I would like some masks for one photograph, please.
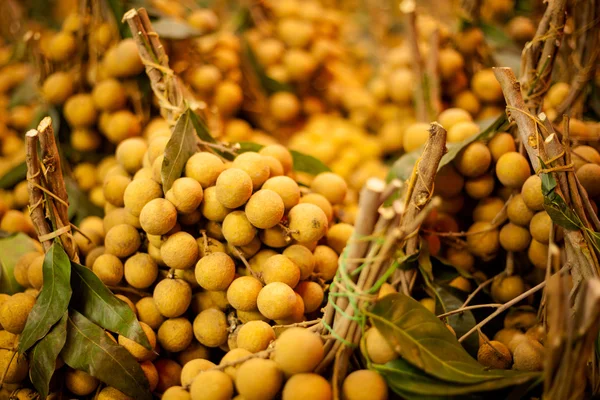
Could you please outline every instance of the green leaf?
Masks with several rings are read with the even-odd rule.
[[[554,223],[566,229],[571,231],[578,230],[582,228],[582,223],[578,216],[567,206],[563,202],[564,206],[559,205],[555,202],[556,203],[548,204],[544,203],[544,208]]]
[[[27,167],[25,162],[16,165],[2,176],[0,179],[0,189],[9,189],[13,187],[18,183],[26,179]]]
[[[542,188],[542,192],[545,197],[549,197],[555,194],[555,189],[557,185],[557,182],[553,176],[549,173],[542,173],[540,177],[541,178]],[[540,165],[544,166],[545,168],[545,165],[541,159],[540,160]]]
[[[22,82],[13,90],[8,107],[8,108],[12,108],[16,106],[22,105],[26,105],[30,104],[34,101],[39,97],[39,93],[37,85],[36,80],[32,75]]]
[[[161,169],[161,177],[165,193],[169,190],[176,179],[180,178],[188,160],[197,150],[197,141],[194,132],[194,126],[190,117],[192,113],[188,108],[179,118],[173,130],[172,135],[167,144],[164,153],[164,158]]]
[[[48,395],[50,381],[54,373],[58,356],[65,344],[66,340],[66,328],[68,312],[65,312],[59,321],[32,349],[30,355],[30,380],[43,399]]]
[[[465,300],[460,298],[459,294],[454,292],[452,287],[447,287],[438,285],[434,285],[434,290],[436,297],[436,314],[440,315],[460,308]],[[449,324],[456,333],[456,337],[460,337],[472,329],[477,323],[471,311],[468,310],[461,313],[452,315],[444,318],[445,322]],[[479,340],[478,335],[471,335],[461,343],[471,356],[476,357],[479,347]]]
[[[0,238],[0,265],[1,269],[0,284],[0,293],[13,294],[24,290],[24,288],[18,284],[14,276],[14,267],[19,258],[25,254],[30,252],[39,251],[39,247],[36,246],[36,242],[24,233],[17,233],[6,237]]]
[[[243,56],[245,57],[256,76],[264,92],[268,95],[281,91],[294,92],[294,90],[292,86],[286,83],[280,82],[268,76],[265,70],[258,60],[254,52],[249,44],[246,40],[243,40],[242,45]]]
[[[107,0],[108,5],[112,12],[122,38],[131,37],[131,33],[127,24],[122,22],[122,19],[125,12],[124,6],[124,2],[121,0]]]
[[[47,334],[55,323],[61,319],[68,307],[72,292],[70,284],[71,267],[69,258],[59,241],[55,240],[45,256],[43,264],[43,285],[35,304],[30,313],[27,319],[25,327],[20,337],[19,346],[19,352],[23,353],[26,351]]]
[[[372,364],[371,368],[381,374],[385,379],[391,389],[398,394],[407,398],[429,399],[433,397],[438,398],[444,398],[469,395],[485,392],[495,391],[523,384],[537,379],[541,373],[531,372],[513,373],[506,377],[502,378],[483,381],[478,383],[465,385],[447,382],[431,377],[402,358],[399,358],[384,365]]]
[[[233,28],[233,31],[240,34],[246,31],[253,26],[254,26],[254,22],[251,15],[250,10],[246,7],[240,7],[236,13],[232,17],[230,22]]]
[[[126,337],[138,343],[148,349],[151,349],[149,342],[135,315],[126,303],[116,297],[99,279],[91,270],[75,262],[71,262],[72,271],[71,278],[71,286],[78,289],[73,293],[71,307],[80,312],[93,322],[103,328]]]
[[[321,161],[314,157],[294,150],[290,150],[293,160],[293,168],[295,171],[304,172],[312,175],[316,175],[323,172],[328,172],[331,170]],[[251,151],[257,152],[265,146],[252,142],[238,142],[239,148],[238,154]]]
[[[195,130],[197,135],[200,140],[204,142],[218,144],[217,140],[211,135],[209,130],[207,126],[201,118],[195,113],[191,110],[188,110],[187,112]],[[216,148],[211,149],[219,155],[228,160],[233,160],[234,156],[229,152],[225,152],[221,151]]]
[[[153,399],[148,387],[148,382],[145,375],[136,359],[124,348],[113,341],[103,329],[86,318],[75,310],[70,310],[67,325],[67,340],[60,354],[65,363],[72,368],[84,371],[105,383],[136,399],[149,400]]]
[[[371,311],[367,313],[372,323],[381,333],[394,349],[398,349],[399,354],[409,363],[434,377],[450,382],[465,384],[479,383],[495,379],[517,377],[520,373],[516,371],[494,370],[487,370],[467,353],[454,336],[438,318],[417,301],[403,294],[392,294],[384,297],[375,304]]]
[[[160,37],[162,39],[170,39],[179,40],[197,37],[202,35],[203,32],[194,28],[182,20],[173,18],[165,17],[157,20],[152,23],[153,28]]]
[[[91,202],[88,195],[81,190],[75,181],[71,178],[65,178],[65,183],[69,202],[68,217],[77,225],[84,218],[90,216],[104,216],[103,208],[97,206]]]

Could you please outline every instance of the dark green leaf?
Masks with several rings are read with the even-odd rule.
[[[0,189],[9,189],[13,187],[18,183],[26,179],[27,167],[25,162],[21,162],[23,163],[18,164],[11,169],[3,175],[0,179]]]
[[[264,92],[268,95],[281,91],[294,92],[293,87],[286,83],[280,82],[268,76],[265,70],[258,60],[254,52],[248,42],[244,40],[242,44],[243,48],[243,55],[246,59],[254,72]]]
[[[65,178],[65,183],[69,201],[69,205],[68,214],[70,219],[76,224],[86,217],[91,216],[103,216],[104,213],[102,208],[97,206],[90,201],[89,196],[80,189],[75,181],[71,178]]]
[[[59,354],[63,348],[66,340],[66,328],[68,312],[65,312],[60,320],[52,328],[32,349],[30,356],[30,378],[33,385],[40,394],[42,399],[45,399],[48,394],[50,381],[54,373],[57,359]]]
[[[399,354],[409,363],[434,377],[450,382],[465,384],[479,383],[495,379],[516,377],[521,374],[516,371],[494,370],[487,370],[467,353],[454,336],[438,318],[417,301],[403,294],[393,294],[384,297],[375,304],[371,311],[367,313],[372,323],[381,333],[394,349],[399,349]]]
[[[201,118],[191,110],[188,110],[187,112],[195,130],[198,137],[204,142],[217,144],[217,141],[210,133],[207,126]],[[211,149],[224,158],[229,160],[233,160],[234,156],[230,153],[221,151],[215,148]]]
[[[555,179],[552,175],[553,174],[546,173],[542,173],[540,177],[541,178],[542,188],[542,192],[545,197],[548,197],[555,193],[555,189],[557,185],[557,183]],[[543,161],[539,160],[542,162],[540,164],[544,166]]]
[[[192,113],[189,109],[179,117],[173,131],[172,135],[167,144],[164,153],[164,158],[161,169],[161,177],[165,193],[169,190],[176,179],[180,178],[188,160],[197,150],[197,140],[194,134],[194,127],[190,117]]]
[[[168,39],[181,40],[201,36],[203,32],[194,28],[182,20],[167,17],[165,18],[161,18],[153,22],[152,25],[154,29],[161,39]]]
[[[35,304],[29,315],[24,329],[21,335],[19,343],[19,352],[23,353],[26,351],[49,332],[52,327],[64,314],[68,307],[72,292],[70,283],[71,269],[70,260],[59,241],[55,240],[45,256],[43,264],[43,285]]]
[[[80,312],[93,322],[110,331],[117,333],[130,339],[149,349],[151,348],[146,336],[135,316],[133,312],[126,303],[115,297],[113,293],[107,288],[91,270],[75,262],[71,262],[72,269],[71,280],[71,286],[78,289],[73,293],[71,306],[75,309]]]
[[[496,379],[486,380],[478,383],[466,385],[446,382],[432,377],[415,367],[405,360],[399,358],[384,365],[372,364],[371,368],[380,373],[385,379],[391,389],[398,394],[411,398],[426,399],[430,399],[432,395],[438,398],[448,398],[448,397],[469,395],[484,392],[494,391],[518,385],[535,380],[540,376],[540,373],[534,372],[510,373],[507,377]]]
[[[242,153],[251,151],[253,152],[257,152],[265,146],[252,142],[240,142],[236,144],[240,145],[238,153],[239,151],[240,155]]]
[[[30,252],[39,251],[35,241],[28,236],[22,233],[16,233],[0,239],[0,265],[1,269],[0,284],[0,293],[12,294],[25,290],[17,282],[14,276],[14,267],[19,258],[25,254]]]
[[[240,34],[244,32],[253,26],[254,26],[254,22],[251,15],[250,10],[246,7],[240,7],[238,11],[234,14],[231,20],[231,25],[233,26],[233,30],[238,34]]]
[[[39,93],[37,87],[36,79],[32,75],[26,79],[19,85],[13,90],[8,107],[11,108],[21,105],[26,105],[30,104],[39,97]]]
[[[68,317],[67,328],[67,340],[60,354],[65,363],[72,368],[84,371],[111,386],[136,399],[152,399],[148,386],[148,382],[145,375],[136,359],[124,348],[113,341],[102,328],[92,322],[76,311],[71,310]]]
[[[415,165],[421,155],[422,149],[417,150],[403,155],[395,161],[388,175],[387,180],[390,181],[395,178],[405,181],[409,179],[411,175]]]
[[[312,175],[316,175],[320,173],[330,171],[330,169],[320,160],[314,157],[294,150],[290,150],[293,160],[293,168],[295,171],[304,172]],[[265,146],[251,142],[238,142],[239,148],[238,153],[242,153],[252,151],[257,152]]]
[[[571,231],[578,230],[582,227],[582,223],[578,216],[567,206],[565,204],[564,207],[560,206],[555,203],[551,204],[544,203],[544,208],[554,223],[566,229]]]
[[[120,33],[122,38],[131,37],[131,33],[127,24],[122,22],[122,19],[125,12],[124,6],[124,2],[121,0],[106,0],[113,14],[115,21],[119,28]]]
[[[434,285],[435,294],[437,299],[436,304],[436,314],[440,315],[460,308],[464,302],[464,299],[461,299],[458,293],[453,293],[452,287],[446,287],[438,285]],[[456,337],[460,337],[472,329],[477,323],[470,309],[459,314],[455,314],[443,319],[451,326],[456,333]],[[479,340],[478,335],[471,335],[461,343],[471,356],[476,357],[479,347]]]

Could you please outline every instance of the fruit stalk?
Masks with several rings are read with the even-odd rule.
[[[49,226],[45,218],[43,193],[41,189],[42,185],[40,166],[37,152],[39,140],[39,134],[37,130],[33,129],[26,133],[26,153],[27,175],[29,198],[29,206],[31,218],[37,233],[38,237],[48,235],[51,231]],[[51,241],[42,241],[41,244],[46,252],[51,246]]]

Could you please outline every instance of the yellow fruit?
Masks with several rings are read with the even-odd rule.
[[[318,240],[324,236],[327,230],[328,224],[326,215],[320,208],[312,204],[305,203],[296,205],[289,211],[288,216],[289,228],[292,233],[292,237],[300,242],[310,242]]]
[[[300,104],[298,98],[293,93],[281,91],[272,95],[269,99],[269,110],[273,118],[278,122],[285,123],[292,121],[298,117],[300,112]]]
[[[215,186],[211,186],[204,190],[204,197],[200,207],[203,216],[211,221],[220,222],[224,220],[227,215],[231,212],[231,209],[224,206],[220,202],[217,197],[217,191]]]
[[[81,93],[80,94],[76,94],[68,98],[65,103],[63,110],[65,118],[70,125],[77,128],[82,127],[87,127],[93,125],[96,121],[97,117],[97,113],[91,94]]]
[[[92,94],[95,106],[100,110],[105,111],[115,111],[125,107],[127,100],[125,89],[117,79],[105,79],[95,85]]]
[[[304,195],[300,198],[299,203],[306,203],[313,204],[317,206],[324,212],[326,216],[328,221],[332,221],[333,217],[333,207],[329,201],[323,195],[316,193],[310,193]]]
[[[266,146],[259,150],[259,154],[266,156],[271,156],[275,158],[280,161],[282,165],[284,170],[284,174],[286,174],[292,170],[293,164],[293,159],[291,154],[289,150],[283,146],[279,144],[272,144]]]
[[[18,383],[24,380],[27,376],[28,370],[29,368],[27,359],[25,355],[20,355],[10,350],[4,349],[0,349],[0,370],[3,371],[4,377],[3,383],[6,384]]]
[[[480,346],[478,351],[477,358],[480,363],[486,367],[493,369],[509,369],[512,363],[512,358],[509,349],[502,343],[498,341],[491,341]]]
[[[198,283],[201,287],[207,290],[226,290],[234,279],[235,275],[235,263],[228,255],[222,252],[216,252],[209,254],[199,260],[195,268],[195,276]]]
[[[479,100],[472,91],[468,90],[463,90],[454,97],[453,101],[453,105],[458,108],[465,110],[473,116],[476,116],[479,112],[481,108],[481,105]]]
[[[260,229],[266,229],[271,228],[279,223],[283,216],[285,207],[282,198],[274,191],[267,189],[261,189],[252,195],[245,206],[245,214],[251,224]]]
[[[584,165],[589,163],[600,164],[600,153],[594,148],[590,146],[584,145],[579,145],[571,150],[572,161],[574,165],[576,171]]]
[[[223,116],[229,116],[235,114],[238,110],[243,100],[243,92],[239,85],[230,81],[223,81],[216,85],[214,102]]]
[[[221,311],[214,308],[209,308],[199,313],[194,320],[193,325],[193,332],[196,339],[203,345],[209,347],[218,347],[227,341],[228,333],[228,325],[226,315]]]
[[[257,299],[263,287],[262,283],[252,276],[244,276],[234,279],[227,290],[227,300],[236,310],[247,311],[252,311],[257,309]]]
[[[223,234],[228,243],[234,246],[244,246],[249,244],[253,240],[257,233],[256,228],[252,225],[243,211],[234,211],[226,215],[222,227]]]
[[[189,391],[185,389],[181,386],[171,386],[163,393],[161,399],[164,400],[191,400],[191,395]]]
[[[252,181],[252,186],[255,191],[262,186],[262,184],[269,178],[270,168],[261,154],[253,152],[246,152],[237,156],[234,160],[232,164],[234,168],[238,168],[246,172],[250,177]]]
[[[124,195],[127,188],[131,181],[130,177],[119,175],[113,175],[107,177],[104,182],[103,187],[103,192],[105,200],[112,205],[118,207],[124,207]]]
[[[184,177],[175,180],[170,190],[166,194],[166,199],[172,202],[179,214],[187,214],[196,210],[199,206],[203,198],[203,189],[199,182],[191,178]]]
[[[153,235],[163,235],[169,232],[175,225],[177,221],[177,211],[174,205],[166,199],[160,198],[156,198],[151,200],[142,207],[139,218],[142,229],[147,233]]]
[[[338,263],[338,255],[334,250],[327,246],[320,245],[315,248],[313,254],[315,257],[315,267],[314,271],[323,279],[326,281],[332,280],[335,275],[337,271]]]
[[[345,199],[347,192],[347,185],[343,178],[336,174],[329,172],[323,172],[316,176],[311,183],[311,190],[314,192],[322,195],[333,205],[341,204]]]
[[[459,153],[454,162],[457,169],[464,176],[472,178],[477,177],[485,173],[491,164],[491,154],[487,146],[480,142],[473,142]]]
[[[499,236],[500,245],[506,250],[515,252],[522,251],[528,248],[531,240],[531,236],[528,229],[522,227],[512,223],[508,223],[502,227],[500,231]]]
[[[429,133],[430,125],[426,123],[416,123],[409,126],[406,130],[403,137],[403,146],[406,152],[411,152],[418,149],[426,143],[429,137]]]
[[[60,71],[54,73],[47,77],[43,84],[42,89],[43,96],[49,103],[59,105],[57,104],[62,104],[73,94],[74,88],[73,77],[68,73]]]
[[[132,138],[141,135],[141,123],[138,117],[129,110],[119,110],[110,115],[108,122],[108,126],[104,134],[110,142],[117,144],[128,138]]]
[[[283,382],[283,375],[276,362],[267,359],[255,358],[244,362],[238,369],[235,379],[235,385],[238,392],[244,399],[251,400],[267,400],[275,398],[281,387]]]
[[[532,175],[525,181],[521,189],[521,195],[525,203],[530,209],[534,211],[538,211],[543,210],[544,199],[541,186],[541,178],[536,175]]]
[[[170,235],[160,248],[161,257],[166,265],[171,268],[178,269],[188,269],[195,265],[198,259],[199,253],[199,248],[193,236],[185,232],[177,232],[171,235]]]
[[[40,257],[40,252],[30,252],[26,253],[18,259],[13,271],[15,279],[20,286],[26,287],[30,286],[28,275],[28,269],[31,264],[36,258]],[[43,255],[41,260],[43,264]]]
[[[507,346],[513,338],[517,335],[523,335],[521,331],[517,329],[506,328],[499,330],[494,336],[494,341],[500,342]]]
[[[153,297],[142,297],[136,304],[137,314],[139,321],[144,323],[153,329],[158,329],[165,319],[160,312],[157,307]]]
[[[273,256],[266,260],[262,269],[262,278],[266,285],[275,282],[282,282],[293,288],[298,284],[300,277],[300,268],[286,256],[278,254]]]
[[[43,264],[45,256],[43,255],[39,255],[32,260],[27,270],[27,278],[29,285],[35,289],[41,289],[43,284]]]
[[[471,87],[474,93],[484,102],[495,102],[500,101],[503,97],[502,89],[496,78],[492,69],[484,69],[475,73],[471,81]]]
[[[313,373],[301,373],[294,375],[288,379],[284,386],[282,396],[282,400],[303,400],[307,399],[318,400],[332,400],[332,388],[328,381],[320,375]]]
[[[527,226],[528,228],[530,222],[534,215],[534,213],[526,204],[522,195],[520,194],[515,194],[511,199],[508,204],[507,209],[507,215],[511,223],[521,226]]]
[[[117,256],[110,254],[103,254],[97,258],[93,265],[92,270],[105,285],[110,286],[117,286],[123,277],[124,272],[124,268],[122,263]]]
[[[342,392],[344,400],[386,400],[388,397],[388,388],[384,379],[377,372],[369,370],[358,370],[349,374],[344,380],[342,387]]]
[[[132,76],[136,75],[142,72],[144,68],[137,50],[137,46],[133,39],[124,39],[115,46],[109,49],[104,56],[103,65],[109,75],[120,78]]]
[[[320,337],[308,330],[301,328],[291,328],[284,331],[278,338],[275,343],[275,355],[273,359],[287,376],[299,373],[308,372],[312,372],[324,356],[324,350],[322,341]]]
[[[205,189],[213,185],[222,171],[224,170],[224,165],[220,158],[213,154],[205,152],[199,152],[190,157],[186,163],[185,172],[186,176],[194,179],[200,183],[203,189]]]
[[[300,280],[305,280],[309,278],[313,271],[315,267],[316,260],[311,251],[304,246],[300,245],[292,245],[283,250],[283,255],[290,259],[293,263],[297,265],[300,270]],[[265,265],[263,264],[261,268]]]
[[[106,234],[104,246],[106,254],[112,254],[120,258],[128,257],[137,251],[141,244],[140,236],[137,230],[132,226],[128,224],[122,224],[114,226]]]
[[[477,222],[490,222],[495,220],[499,220],[499,215],[502,211],[504,206],[504,201],[497,197],[489,197],[483,199],[479,201],[477,205],[473,211],[473,220]]]
[[[447,132],[447,143],[455,143],[460,142],[473,136],[479,133],[480,129],[478,125],[471,121],[456,122]]]
[[[408,104],[413,99],[414,75],[411,70],[404,68],[399,68],[390,75],[388,79],[388,90],[390,98],[395,102],[401,104]]]
[[[106,386],[99,392],[96,398],[98,400],[132,400],[134,399],[126,395],[120,391],[112,387],[108,386]]]
[[[514,360],[514,369],[521,371],[540,371],[543,369],[544,361],[544,347],[537,341],[527,339],[521,343],[515,348],[513,356]]]
[[[467,239],[468,250],[474,255],[483,258],[487,258],[493,256],[499,249],[499,233],[497,229],[492,226],[489,222],[476,222],[469,227]]]
[[[204,399],[209,400],[224,400],[231,399],[233,395],[233,384],[231,379],[228,375],[221,371],[215,370],[201,372],[194,380],[190,388],[191,400],[198,400]]]
[[[422,299],[419,302],[428,310],[432,313],[435,314],[435,310],[436,306],[435,301],[433,298],[427,297]]]
[[[202,65],[193,69],[187,76],[187,79],[192,87],[196,90],[200,92],[209,92],[213,90],[216,86],[222,79],[222,74],[216,66],[206,64],[208,65]]]
[[[164,392],[169,388],[173,386],[177,386],[181,384],[181,379],[180,379],[182,367],[176,362],[170,359],[163,358],[158,360],[154,362],[156,368],[159,376],[158,383],[156,389],[157,392]]]
[[[464,184],[464,178],[456,170],[453,165],[449,164],[441,169],[436,175],[434,189],[435,194],[439,195],[445,198],[453,197],[457,195],[462,191]]]
[[[272,282],[263,287],[258,294],[256,301],[259,311],[266,317],[273,320],[281,320],[290,317],[294,311],[294,309],[296,302],[296,294],[290,286],[281,282]]]
[[[194,359],[184,364],[181,373],[181,384],[185,387],[190,386],[194,379],[202,372],[217,366],[210,361],[206,359],[198,358],[200,359]]]
[[[253,354],[248,351],[241,348],[234,348],[227,352],[222,358],[219,364],[222,365],[240,360],[241,359],[245,359]],[[231,366],[225,367],[223,371],[234,381],[241,363],[236,364]],[[229,345],[230,349],[232,346],[230,343]],[[230,341],[231,344],[231,338]]]
[[[71,33],[67,32],[59,32],[54,35],[50,41],[47,56],[53,61],[60,62],[68,60],[71,56],[75,53],[77,44],[75,38]]]
[[[527,330],[533,327],[538,323],[537,319],[537,315],[534,310],[526,309],[511,309],[504,319],[504,329],[512,329]]]
[[[156,345],[156,336],[153,330],[149,326],[142,322],[140,322],[140,325],[146,335],[151,348],[147,349],[134,341],[120,335],[118,337],[118,343],[131,353],[131,355],[139,361],[144,361],[152,359],[154,357],[154,353],[151,349],[154,349]]]
[[[273,329],[270,325],[263,321],[255,320],[257,321],[250,321],[242,325],[237,335],[237,346],[250,352],[255,353],[267,349],[270,343],[275,340],[275,333]]]
[[[488,147],[492,155],[493,162],[497,162],[501,156],[507,153],[516,151],[516,147],[514,139],[509,133],[505,133],[501,132],[494,135],[494,136],[488,143]]]
[[[303,50],[297,49],[290,49],[284,53],[283,60],[283,65],[291,81],[296,81],[301,82],[309,80],[317,66],[315,58],[309,53]]]
[[[162,197],[162,189],[158,183],[148,178],[138,178],[140,179],[135,179],[129,183],[124,192],[123,201],[124,199],[124,205],[128,212],[137,217],[139,217],[144,206],[149,202],[154,199]]]
[[[220,174],[216,182],[216,195],[218,200],[224,207],[231,208],[236,208],[246,203],[252,194],[253,188],[252,178],[243,170],[236,168],[229,168]]]
[[[176,318],[168,319],[162,323],[157,333],[157,339],[163,349],[170,352],[178,352],[183,350],[189,346],[193,337],[192,325],[188,319],[182,317]]]
[[[493,192],[495,183],[492,174],[484,174],[476,178],[470,179],[465,182],[465,191],[471,198],[478,199],[482,199],[489,196]]]
[[[371,361],[377,364],[384,364],[399,357],[399,356],[389,344],[383,335],[374,327],[373,327],[366,331],[366,350]]]
[[[99,383],[98,379],[95,378],[87,373],[86,372],[72,369],[69,369],[65,374],[65,384],[68,390],[72,393],[79,396],[85,396],[91,393],[95,390]]]
[[[497,302],[501,303],[505,303],[509,301],[522,294],[525,290],[525,286],[523,280],[520,276],[514,275],[512,276],[498,278],[494,279],[492,284],[491,291],[492,296]]]
[[[540,211],[534,215],[530,222],[529,226],[529,230],[531,234],[532,238],[541,243],[545,244],[549,244],[549,238],[550,232],[552,228],[552,221],[550,217],[546,211]]]
[[[0,323],[6,331],[15,334],[20,334],[23,330],[27,321],[28,316],[36,302],[35,298],[25,293],[17,293],[4,301],[0,306]],[[6,366],[7,361],[4,361]]]
[[[577,177],[585,189],[587,193],[590,197],[596,197],[600,195],[600,165],[589,163],[582,166],[578,169],[576,173]]]
[[[139,138],[131,138],[125,139],[118,144],[115,152],[116,158],[120,165],[130,174],[134,174],[142,168],[143,160],[148,147],[145,139],[137,137]]]
[[[515,152],[509,152],[502,155],[498,160],[496,166],[496,174],[501,183],[505,186],[517,189],[521,188],[530,175],[530,168],[527,159],[519,153]]]
[[[463,109],[459,108],[448,108],[440,113],[438,117],[438,122],[448,131],[453,128],[456,124],[464,122],[472,122],[472,117],[468,112]]]
[[[157,284],[154,290],[153,296],[155,301],[156,306],[162,315],[168,318],[173,318],[181,316],[186,311],[190,304],[191,300],[191,289],[188,283],[180,279],[164,279]]]
[[[528,249],[528,258],[533,265],[537,268],[542,269],[546,269],[547,267],[548,249],[548,245],[540,242],[534,239],[532,239]]]

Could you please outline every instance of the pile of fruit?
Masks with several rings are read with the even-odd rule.
[[[223,3],[210,9],[184,0],[146,0],[146,9],[125,13],[127,2],[106,0],[69,6],[70,0],[58,1],[47,21],[39,20],[39,4],[33,0],[25,7],[10,0],[0,10],[20,22],[0,43],[0,398],[23,399],[93,398],[100,400],[149,399],[156,395],[164,400],[299,399],[478,398],[485,395],[501,398],[575,398],[596,393],[597,361],[593,346],[598,335],[597,292],[600,251],[600,224],[596,202],[600,197],[600,164],[597,53],[585,38],[598,36],[597,11],[586,14],[561,4],[484,0],[474,9],[460,10],[460,28],[408,0],[392,11],[383,6],[332,6],[329,2],[267,1],[241,6]],[[546,61],[532,60],[537,43],[559,43],[557,36],[566,37]],[[518,84],[507,85],[504,62],[523,65]],[[555,31],[539,28],[549,19],[561,27]],[[563,65],[576,57],[579,69]]]

